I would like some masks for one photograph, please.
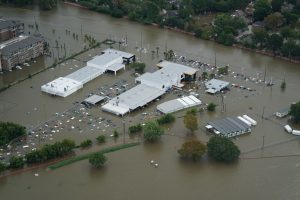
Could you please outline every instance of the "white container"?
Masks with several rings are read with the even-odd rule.
[[[244,122],[246,124],[250,127],[251,127],[251,123],[243,118],[244,117],[238,116],[237,118]]]
[[[292,133],[293,135],[297,135],[300,136],[300,130],[293,130]]]
[[[289,125],[285,125],[284,128],[288,133],[292,133],[293,130],[292,129]]]
[[[257,122],[253,119],[250,117],[246,115],[243,115],[243,118],[250,122],[253,126],[256,126],[257,124]]]

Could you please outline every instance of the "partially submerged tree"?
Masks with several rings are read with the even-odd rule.
[[[239,148],[229,139],[224,137],[216,136],[214,136],[210,138],[207,144],[208,157],[209,156],[217,161],[221,161],[228,162],[233,161],[239,158],[240,152]]]
[[[296,123],[300,123],[300,102],[296,103],[293,103],[290,108],[290,113],[289,113],[292,117],[292,118]]]
[[[161,127],[159,125],[156,121],[150,121],[149,123],[148,121],[144,127],[144,137],[146,141],[153,142],[158,140],[164,132],[164,129]]]
[[[190,130],[193,135],[194,131],[198,129],[198,124],[196,115],[192,114],[194,113],[189,113],[189,111],[187,111],[184,117],[184,123],[186,128]]]
[[[211,111],[215,111],[216,106],[217,105],[212,102],[208,104],[207,109],[207,110],[213,112]]]
[[[89,163],[93,165],[94,167],[98,168],[102,167],[107,160],[107,158],[101,153],[95,153],[91,155],[89,159]]]
[[[206,146],[201,141],[195,140],[191,140],[182,144],[182,146],[178,151],[178,152],[182,158],[184,158],[196,160],[201,158],[206,151]]]

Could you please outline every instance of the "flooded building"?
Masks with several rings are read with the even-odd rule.
[[[199,99],[192,95],[188,95],[190,96],[187,96],[171,100],[158,105],[156,109],[164,114],[172,113],[178,111],[189,108],[194,107],[198,105],[201,105],[202,102]]]
[[[137,77],[135,81],[138,85],[116,97],[112,99],[106,104],[101,108],[105,111],[118,115],[124,115],[138,108],[145,106],[159,97],[164,94],[173,87],[182,87],[184,86],[183,82],[189,80],[194,80],[196,76],[198,70],[187,66],[167,61],[163,61],[157,64],[160,69],[152,73],[148,72],[139,77]]]
[[[223,119],[210,122],[205,126],[208,131],[216,134],[221,136],[228,137],[228,138],[237,136],[251,132],[251,127],[239,118],[237,117],[228,117]]]
[[[131,59],[135,61],[135,55],[129,53],[116,50],[112,49],[108,49],[103,51],[101,55],[95,56],[92,60],[88,61],[86,66],[64,77],[60,77],[48,83],[41,86],[41,91],[57,96],[66,97],[73,93],[82,88],[84,84],[96,78],[104,73],[108,71],[113,71],[115,75],[117,71],[121,69],[125,69],[125,63],[131,62]]]
[[[14,67],[39,56],[44,54],[44,46],[45,42],[44,38],[40,35],[35,35],[33,36],[20,36],[16,38],[12,39],[0,44],[0,56],[1,60],[0,65],[0,70],[10,70]]]
[[[9,20],[0,18],[0,43],[7,40],[14,38],[24,33],[24,23],[19,22],[21,21]]]
[[[215,94],[229,87],[229,82],[224,81],[216,79],[211,79],[211,80],[205,83],[205,86],[207,90],[206,91],[206,92],[211,94]]]

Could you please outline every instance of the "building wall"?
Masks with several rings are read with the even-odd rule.
[[[24,24],[22,23],[18,23],[14,26],[5,28],[0,30],[0,42],[3,42],[7,40],[11,39],[20,35],[24,33]]]
[[[44,45],[43,41],[36,43],[29,47],[21,49],[16,53],[8,57],[4,56],[3,55],[1,59],[2,61],[2,69],[5,70],[11,70],[12,68],[13,67],[19,64],[21,64],[32,59],[44,54]]]

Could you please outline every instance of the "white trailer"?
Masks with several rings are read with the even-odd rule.
[[[300,136],[300,130],[293,130],[292,133],[294,135]]]
[[[247,124],[250,128],[252,124],[248,121],[243,118],[244,117],[238,116],[237,118],[244,122],[246,124]]]
[[[243,115],[243,118],[250,122],[253,126],[256,126],[257,124],[257,122],[253,119],[250,117],[246,115]]]
[[[288,133],[292,133],[293,130],[292,129],[289,125],[285,125],[284,128]]]

